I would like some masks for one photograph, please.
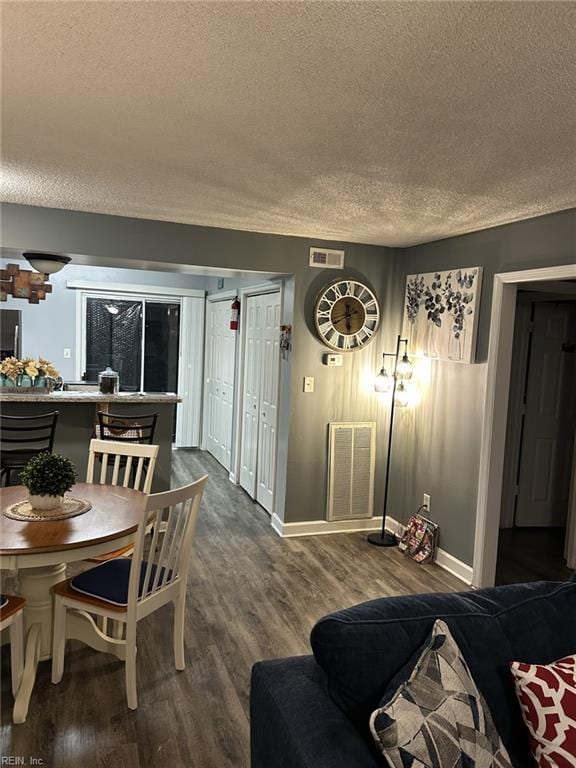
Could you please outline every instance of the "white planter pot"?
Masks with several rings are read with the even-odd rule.
[[[52,510],[61,508],[63,504],[64,496],[43,495],[29,494],[29,500],[32,507],[37,510]]]

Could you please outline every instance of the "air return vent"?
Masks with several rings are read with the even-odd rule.
[[[340,520],[368,518],[373,516],[373,502],[375,459],[375,422],[329,423],[329,461],[327,507],[327,520]]]
[[[310,249],[309,262],[309,266],[316,268],[339,269],[343,269],[344,267],[345,250],[335,250],[311,247]]]

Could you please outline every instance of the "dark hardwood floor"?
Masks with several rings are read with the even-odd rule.
[[[569,579],[572,573],[563,557],[566,528],[514,528],[512,529],[501,529],[499,537],[496,584],[508,584],[544,580],[561,581]]]
[[[126,707],[123,664],[111,656],[100,654],[76,642],[68,642],[63,682],[51,686],[49,663],[41,663],[26,724],[12,726],[8,649],[2,651],[1,755],[41,758],[44,768],[243,768],[249,765],[249,680],[251,665],[259,659],[309,653],[308,635],[315,621],[326,613],[378,596],[464,589],[461,582],[435,566],[418,566],[395,549],[380,549],[368,545],[363,534],[342,534],[283,540],[272,531],[269,516],[239,488],[231,485],[223,468],[207,454],[197,451],[178,451],[174,460],[173,486],[184,484],[207,472],[210,476],[203,502],[188,584],[186,628],[186,670],[178,673],[172,664],[172,608],[167,606],[139,623],[138,646],[138,711],[132,712]]]

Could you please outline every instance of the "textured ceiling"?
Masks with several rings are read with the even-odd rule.
[[[249,2],[2,2],[2,39],[2,199],[13,202],[259,231],[399,246],[427,241],[576,206],[576,2]]]

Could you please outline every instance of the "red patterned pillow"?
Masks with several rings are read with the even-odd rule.
[[[524,719],[530,734],[532,752],[540,768],[576,768],[576,655],[572,655],[547,665],[528,664],[517,662],[511,663],[511,670],[514,677],[517,695],[521,705]]]

